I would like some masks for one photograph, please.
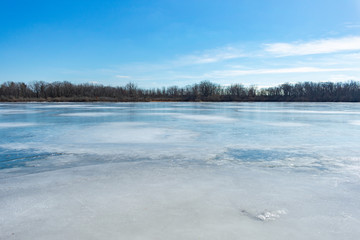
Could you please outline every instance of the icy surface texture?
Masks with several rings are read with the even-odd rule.
[[[276,240],[289,239],[360,239],[360,105],[352,103],[78,103],[35,103],[19,104],[0,104],[0,239],[207,239],[272,239]]]

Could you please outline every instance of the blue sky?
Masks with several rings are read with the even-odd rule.
[[[360,0],[238,0],[218,1],[202,0],[132,1],[96,0],[76,1],[0,0],[0,82],[17,81],[28,82],[39,80],[50,82],[67,80],[76,83],[85,83],[92,82],[107,85],[123,85],[131,81],[136,83],[141,87],[181,86],[207,80],[224,85],[241,82],[245,85],[270,86],[286,82],[313,81],[337,81],[360,80]]]

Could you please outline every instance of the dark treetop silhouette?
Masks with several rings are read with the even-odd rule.
[[[175,86],[152,89],[142,89],[132,82],[122,87],[117,87],[89,84],[73,84],[66,81],[49,83],[41,81],[36,81],[29,84],[18,82],[6,82],[0,85],[0,101],[4,102],[29,101],[74,101],[78,102],[85,101],[187,101],[286,101],[329,102],[360,102],[360,83],[353,81],[344,83],[322,82],[319,83],[309,82],[298,83],[294,84],[286,83],[273,87],[259,89],[255,86],[246,87],[241,84],[234,84],[226,87],[207,81],[203,81],[199,83],[182,87]]]

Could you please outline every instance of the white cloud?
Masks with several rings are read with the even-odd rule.
[[[355,81],[359,81],[360,79],[359,77],[353,75],[339,74],[335,74],[337,75],[333,75],[329,76],[329,77],[328,81],[335,82],[343,82],[351,80]]]
[[[113,69],[104,68],[92,69],[83,72],[84,75],[89,74],[89,79],[105,79],[109,82],[113,81],[112,85],[118,85],[115,79],[121,80],[134,81],[142,87],[151,87],[192,84],[197,81],[207,80],[214,81],[221,81],[225,83],[231,83],[239,80],[259,85],[277,84],[282,81],[326,81],[346,81],[350,79],[356,80],[360,78],[360,67],[358,67],[360,58],[360,36],[326,39],[308,42],[278,43],[263,45],[252,44],[248,45],[233,44],[216,48],[191,52],[158,61],[144,62],[131,62],[113,67]],[[282,58],[278,56],[298,56],[291,58]],[[310,55],[321,53],[332,53],[336,54],[328,54]]]
[[[214,77],[216,78],[231,77],[247,75],[252,75],[273,74],[277,74],[298,73],[306,73],[327,72],[334,72],[353,71],[357,69],[345,68],[327,68],[305,67],[299,67],[297,68],[290,68],[268,69],[264,69],[242,70],[230,70],[214,71],[210,73],[204,75],[203,77]]]
[[[202,64],[219,62],[227,60],[232,59],[243,57],[245,56],[240,49],[238,49],[234,47],[228,47],[217,48],[215,49],[206,50],[203,52],[198,54],[186,55],[179,58],[179,59],[175,61],[176,64],[183,65]]]
[[[347,37],[335,39],[324,39],[312,41],[304,43],[281,43],[265,44],[265,51],[269,53],[274,54],[278,56],[293,56],[302,55],[321,54],[338,52],[343,51],[360,50],[360,37],[356,36],[352,37]]]
[[[348,59],[352,61],[355,60],[360,60],[360,53],[358,52],[356,53],[344,54],[340,56],[344,59]]]
[[[131,77],[130,76],[118,75],[114,76],[117,78],[123,79],[127,79]]]
[[[97,81],[90,81],[87,83],[91,84],[95,84],[93,85],[101,84]]]
[[[350,24],[346,24],[345,27],[349,29],[360,28],[360,24],[354,24],[348,23]]]

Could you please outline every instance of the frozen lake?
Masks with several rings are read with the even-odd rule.
[[[2,104],[0,111],[0,239],[182,239],[272,239],[276,240],[289,239],[360,239],[360,104],[354,103],[28,103]]]

